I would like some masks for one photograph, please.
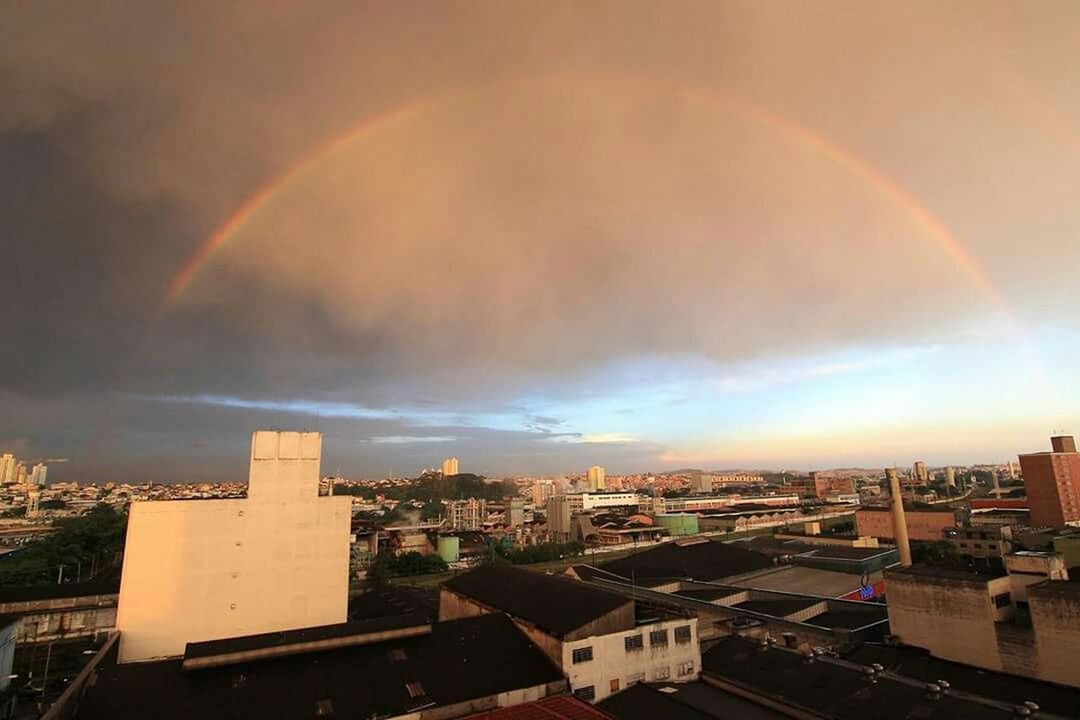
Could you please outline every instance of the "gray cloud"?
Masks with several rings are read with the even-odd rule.
[[[1080,100],[1072,72],[1080,15],[1071,3],[988,8],[981,2],[893,9],[858,4],[683,3],[659,19],[649,3],[328,4],[316,12],[303,2],[153,4],[116,1],[81,8],[51,1],[6,8],[0,33],[0,190],[5,276],[0,286],[0,387],[5,402],[0,437],[22,438],[43,453],[71,455],[70,473],[119,464],[182,477],[157,459],[189,456],[197,442],[207,475],[237,471],[250,423],[282,421],[276,410],[147,402],[146,397],[221,395],[257,402],[342,402],[372,408],[375,417],[328,420],[350,452],[339,461],[374,469],[384,457],[365,459],[359,438],[451,437],[523,467],[575,466],[596,443],[535,443],[536,438],[616,434],[618,427],[567,433],[560,420],[523,411],[518,434],[452,422],[418,431],[393,411],[420,396],[440,413],[503,412],[525,394],[576,398],[585,374],[618,359],[661,353],[726,362],[881,342],[936,342],[998,310],[957,259],[930,236],[925,219],[930,212],[958,239],[1022,320],[1073,297],[1064,288],[1076,254]],[[317,148],[368,119],[402,107],[410,109],[309,167],[244,224],[175,306],[163,303],[170,282],[204,242],[248,197]],[[434,463],[441,443],[381,443],[399,461]],[[658,448],[636,442],[611,457],[646,463]]]

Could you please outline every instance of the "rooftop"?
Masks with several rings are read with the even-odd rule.
[[[763,573],[741,580],[733,581],[732,584],[743,587],[828,597],[841,597],[857,590],[860,584],[860,576],[850,573],[804,566],[788,565],[780,568],[773,572]]]
[[[449,580],[444,584],[445,588],[526,621],[559,638],[634,601],[627,598],[568,578],[493,564],[479,567]]]
[[[661,718],[665,720],[710,720],[713,716],[684,703],[657,689],[643,683],[637,683],[613,695],[598,703],[598,707],[618,720],[653,720]]]
[[[930,682],[945,680],[950,683],[952,690],[975,693],[981,696],[1015,704],[1031,701],[1036,702],[1044,711],[1064,716],[1074,715],[1080,706],[1080,690],[1013,675],[994,672],[933,657],[927,651],[909,647],[893,647],[866,643],[846,655],[845,659],[863,665],[878,663],[887,669],[910,678]]]
[[[706,541],[690,544],[668,543],[616,560],[600,565],[601,569],[629,579],[690,578],[701,580],[716,580],[768,568],[774,567],[772,559],[760,553],[715,541]]]
[[[560,695],[547,697],[533,702],[519,704],[469,716],[463,720],[611,720],[612,716],[589,704],[568,695]]]
[[[759,643],[736,636],[723,639],[703,655],[703,674],[707,677],[752,693],[766,699],[836,720],[864,720],[868,715],[884,720],[961,720],[1004,720],[1013,716],[1012,709],[946,694],[931,699],[923,682],[907,682],[886,676],[878,678],[876,682],[869,681],[860,665],[823,658],[810,662],[799,652],[776,647],[763,650]]]
[[[789,597],[791,598],[755,599],[739,603],[731,607],[752,612],[761,613],[776,617],[785,617],[822,603],[820,598]]]
[[[890,569],[886,571],[891,575],[898,574],[922,577],[929,577],[956,580],[964,580],[978,582],[987,582],[995,578],[1007,576],[1006,570],[988,566],[954,567],[921,564],[917,564],[909,567]]]
[[[438,617],[438,593],[405,586],[389,586],[384,588],[373,589],[358,595],[350,596],[348,606],[348,615],[350,620],[361,620],[399,615],[423,615],[433,621]]]
[[[314,717],[318,707],[339,717],[360,718],[411,713],[422,707],[441,706],[563,680],[560,671],[503,614],[492,614],[435,624],[430,634],[399,640],[203,669],[196,672],[183,671],[180,660],[117,665],[115,645],[79,705],[79,720],[101,720],[125,717],[151,717],[166,720],[197,717],[212,720],[230,720],[243,717]]]

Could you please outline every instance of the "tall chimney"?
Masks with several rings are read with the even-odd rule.
[[[911,551],[908,536],[899,479],[895,468],[888,468],[885,473],[889,483],[891,496],[891,508],[894,536],[900,559],[901,567],[908,567],[912,565]]]

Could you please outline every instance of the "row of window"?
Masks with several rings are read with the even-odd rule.
[[[572,649],[572,663],[576,664],[593,661],[593,646]],[[650,631],[650,647],[663,647],[668,645],[668,633],[666,629]],[[624,637],[624,647],[627,652],[642,650],[644,646],[644,639],[642,634]],[[691,627],[687,625],[674,628],[675,643],[686,644],[692,641]]]
[[[585,701],[592,702],[595,698],[595,685],[589,685],[574,689],[574,695]],[[684,677],[694,674],[694,665],[692,661],[688,661],[676,665],[676,677]],[[658,681],[671,679],[671,669],[668,665],[654,669],[653,680]],[[636,683],[645,681],[645,673],[637,673],[627,677],[626,682],[628,688]],[[620,691],[620,682],[617,678],[609,681],[609,689],[612,694]]]

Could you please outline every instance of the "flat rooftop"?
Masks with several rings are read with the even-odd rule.
[[[366,718],[409,714],[423,707],[449,705],[529,687],[563,682],[562,672],[503,614],[494,613],[435,624],[430,634],[377,643],[185,671],[180,659],[117,665],[115,644],[99,667],[96,681],[89,685],[79,705],[78,720],[108,720],[130,718],[234,720],[238,718],[310,718],[328,710],[338,718]]]
[[[616,560],[601,564],[600,569],[629,579],[642,580],[669,578],[688,578],[710,581],[774,567],[773,560],[763,554],[721,542],[707,540],[686,544],[671,542]]]
[[[741,587],[835,598],[846,595],[859,589],[860,577],[856,574],[796,565],[781,566],[774,572],[763,573],[731,583]]]
[[[895,568],[887,571],[890,575],[895,574],[979,582],[987,582],[993,579],[1006,576],[1007,572],[1003,569],[986,566],[970,567],[950,567],[934,565],[917,564],[906,568]]]

